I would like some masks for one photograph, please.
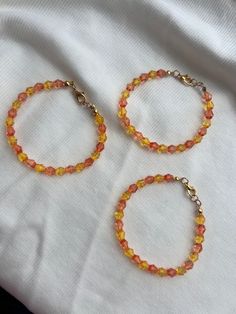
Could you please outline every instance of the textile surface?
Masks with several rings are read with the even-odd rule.
[[[0,74],[1,78],[0,135],[0,285],[28,307],[34,314],[107,313],[147,314],[154,313],[187,314],[236,313],[236,274],[235,270],[236,250],[236,200],[235,196],[236,126],[236,47],[235,43],[236,21],[236,2],[231,0],[213,1],[176,0],[164,1],[112,0],[62,1],[2,0],[0,6]],[[4,121],[9,107],[20,91],[34,83],[57,79],[72,79],[83,89],[105,117],[108,133],[106,148],[94,165],[82,173],[62,177],[47,177],[31,171],[19,163],[5,140]],[[123,255],[114,236],[113,225],[113,212],[120,194],[133,182],[149,174],[168,173],[187,177],[196,188],[204,206],[207,228],[203,252],[195,266],[187,275],[172,279],[153,276],[139,270]],[[204,82],[213,95],[215,106],[213,123],[202,143],[187,152],[170,156],[158,155],[141,148],[127,136],[120,126],[116,114],[120,91],[135,77],[144,72],[160,68],[178,70]],[[22,107],[16,121],[17,137],[29,156],[40,162],[57,166],[77,163],[87,157],[95,145],[96,131],[88,111],[77,105],[69,89],[42,93],[32,98]],[[126,234],[130,244],[143,259],[166,267],[176,266],[186,258],[191,247],[193,231],[193,206],[179,184],[152,185],[137,193],[128,204],[125,219]],[[128,113],[134,123],[145,135],[162,143],[180,143],[192,137],[199,126],[202,110],[200,97],[196,90],[185,86],[172,77],[161,80],[149,82],[135,91],[129,99]]]

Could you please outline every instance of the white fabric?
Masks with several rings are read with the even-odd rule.
[[[185,0],[157,1],[94,1],[62,1],[2,0],[0,8],[0,36],[1,101],[0,112],[1,134],[0,174],[0,285],[11,293],[35,313],[45,314],[90,313],[170,313],[187,314],[236,313],[236,275],[235,271],[236,249],[236,209],[235,187],[236,125],[235,121],[236,51],[235,45],[236,11],[235,1],[189,1]],[[57,78],[74,79],[96,104],[105,117],[108,129],[108,139],[105,151],[92,167],[80,174],[58,178],[39,175],[20,164],[8,146],[4,136],[4,122],[9,106],[18,93],[34,83]],[[207,230],[204,250],[194,268],[185,276],[172,279],[155,277],[139,270],[123,256],[115,238],[112,225],[114,208],[119,196],[128,185],[145,176],[158,173],[169,173],[188,177],[197,190],[205,208]],[[172,156],[160,156],[142,149],[127,136],[121,128],[116,117],[117,104],[122,88],[136,76],[143,72],[158,68],[177,69],[203,81],[214,95],[215,109],[213,124],[203,142],[188,152]],[[20,111],[16,124],[18,139],[30,157],[47,164],[64,165],[77,162],[88,156],[95,143],[95,128],[86,110],[77,106],[70,92],[66,90],[41,94],[31,99]],[[191,246],[193,223],[192,205],[178,184],[149,187],[136,194],[128,204],[125,225],[129,242],[142,257],[159,265],[174,266],[183,261]],[[169,78],[151,82],[140,88],[130,98],[128,112],[133,121],[147,136],[165,143],[178,143],[191,137],[198,128],[201,114],[199,94],[193,89],[185,87],[174,79]]]

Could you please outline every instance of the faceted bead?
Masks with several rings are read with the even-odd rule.
[[[186,148],[185,145],[181,144],[180,143],[177,147],[177,151],[181,152],[185,151]]]
[[[13,118],[9,117],[8,117],[5,122],[5,125],[8,126],[13,126],[14,125],[14,121]]]
[[[139,187],[137,188],[141,188],[145,186],[145,181],[143,180],[138,180],[136,183],[136,185]]]
[[[121,197],[122,200],[129,200],[131,196],[131,195],[132,194],[127,191],[123,193]]]
[[[125,99],[129,97],[130,94],[128,90],[126,90],[122,92],[122,98],[126,98]]]
[[[133,81],[133,83],[136,87],[137,86],[141,84],[141,80],[139,78],[135,78]]]
[[[98,112],[95,117],[95,120],[98,125],[99,125],[104,123],[104,119]]]
[[[196,144],[201,142],[202,140],[202,136],[198,134],[199,135],[194,136],[193,141],[195,142],[193,143],[197,143]]]
[[[140,80],[143,82],[147,81],[149,77],[147,73],[144,73],[140,75]]]
[[[147,176],[145,179],[145,183],[148,184],[152,184],[154,181],[154,177],[152,176]]]
[[[151,71],[148,73],[149,77],[153,79],[154,78],[157,76],[157,71],[151,70],[153,71]]]
[[[100,156],[100,152],[96,151],[91,154],[91,157],[93,160],[97,160]]]
[[[202,250],[202,244],[198,243],[199,244],[194,244],[193,248],[193,252],[196,253],[200,253]]]
[[[15,134],[15,130],[12,126],[8,126],[6,130],[6,135],[9,136],[13,136]]]
[[[117,235],[118,240],[120,240],[120,241],[125,239],[125,233],[122,229],[121,231],[116,232],[116,237]]]
[[[203,96],[203,100],[207,102],[211,100],[212,99],[212,95],[208,92],[206,92],[208,91],[204,92]]]
[[[129,118],[125,116],[126,117],[122,117],[121,120],[121,124],[125,127],[129,126],[130,124],[130,119]]]
[[[157,273],[158,270],[156,266],[152,264],[153,265],[149,265],[148,270],[149,272],[153,273]]]
[[[19,156],[17,156],[19,161],[22,162],[28,159],[28,158],[27,154],[26,154],[22,152],[17,155]]]
[[[196,216],[195,221],[197,224],[204,224],[205,220],[205,216],[204,218],[203,214],[200,214]]]
[[[128,244],[127,240],[121,240],[120,243],[121,248],[124,250],[128,249]]]
[[[133,125],[129,125],[126,130],[127,134],[131,134],[131,135],[135,133],[136,130],[134,126]]]
[[[76,170],[75,166],[71,165],[70,165],[65,168],[65,172],[71,174],[75,172]]]
[[[22,103],[18,100],[14,101],[12,104],[12,108],[16,109],[17,110],[20,108]]]
[[[26,87],[26,92],[27,96],[32,96],[34,93],[34,88],[32,87],[28,87],[27,89]]]
[[[106,131],[106,126],[104,124],[100,124],[98,127],[99,134],[100,133],[105,133]]]
[[[93,164],[94,160],[91,158],[87,158],[84,162],[84,166],[87,167],[91,166]]]
[[[34,88],[35,92],[39,92],[44,89],[44,84],[42,83],[36,83],[34,86]]]
[[[205,111],[205,117],[208,119],[212,119],[214,115],[212,110],[211,109],[207,109],[209,110]]]
[[[214,107],[214,105],[212,101],[207,101],[209,102],[204,103],[204,108],[205,110],[209,109],[213,109]]]
[[[169,174],[166,174],[164,177],[165,181],[169,182],[174,180],[174,179],[173,175]]]
[[[104,133],[102,134],[100,134],[98,138],[99,142],[104,143],[106,142],[107,138],[106,134]]]
[[[191,140],[187,140],[189,141],[186,141],[185,145],[188,149],[193,147],[194,146],[194,142]]]
[[[171,268],[167,269],[167,275],[171,277],[172,277],[176,276],[177,272],[174,268]]]
[[[131,83],[129,83],[126,88],[128,91],[133,91],[135,86]]]
[[[36,163],[35,161],[31,159],[27,159],[25,162],[25,163],[28,167],[33,168],[35,167]]]
[[[141,260],[139,256],[138,255],[134,255],[132,258],[132,261],[137,264],[141,263]]]
[[[164,181],[164,176],[159,174],[154,177],[155,182],[158,182],[159,183]]]
[[[9,136],[8,139],[8,143],[11,145],[13,145],[17,143],[17,140],[15,136]]]
[[[56,169],[54,167],[48,166],[50,167],[46,167],[44,173],[49,176],[51,176],[55,175]]]
[[[198,132],[199,135],[203,136],[207,133],[207,129],[203,127],[204,128],[200,128]]]
[[[52,83],[53,87],[57,89],[61,88],[65,86],[65,82],[64,82],[61,80],[58,79],[56,80]]]
[[[148,269],[148,265],[149,266],[147,262],[148,261],[141,261],[138,266],[139,266],[140,269],[144,270]]]
[[[184,266],[186,270],[189,270],[193,268],[193,262],[190,260],[188,260],[184,262]]]
[[[150,150],[155,151],[159,148],[159,145],[155,142],[151,142],[149,145]]]
[[[120,109],[118,111],[118,117],[121,118],[125,117],[127,113],[127,109],[126,111],[125,107],[120,107]]]
[[[16,154],[18,154],[22,152],[22,147],[16,144],[12,146],[12,148]]]
[[[8,116],[12,118],[15,118],[17,114],[17,113],[16,109],[12,108],[8,111]]]
[[[184,275],[186,273],[186,269],[182,266],[178,267],[176,269],[178,275]]]
[[[158,151],[161,153],[166,153],[167,151],[167,146],[163,144],[159,145]]]
[[[47,80],[44,84],[44,88],[47,90],[50,90],[53,86],[53,82],[48,80],[48,82]]]
[[[58,167],[57,169],[56,167],[55,173],[57,176],[61,176],[65,174],[65,168],[63,167]]]
[[[123,211],[115,211],[114,215],[116,220],[121,220],[124,216],[124,215]]]
[[[192,252],[189,256],[189,260],[193,262],[197,261],[198,259],[198,254],[194,252]]]
[[[150,142],[148,138],[142,138],[140,142],[141,145],[144,146],[149,146]]]
[[[137,131],[133,134],[133,136],[134,140],[139,141],[143,138],[143,134],[141,132]]]
[[[130,248],[128,248],[128,249],[124,251],[124,254],[128,257],[132,258],[134,255],[134,250]]]
[[[119,102],[119,106],[122,107],[126,107],[127,105],[127,100],[122,98],[121,98]]]
[[[201,224],[199,224],[195,227],[197,228],[195,229],[197,234],[199,235],[203,235],[205,231],[206,230],[205,225]]]
[[[45,170],[45,166],[41,164],[36,164],[34,170],[35,168],[36,172],[44,172]]]
[[[166,76],[167,74],[165,70],[161,69],[157,71],[157,76],[159,76],[161,78]]]
[[[166,269],[161,267],[161,268],[158,269],[158,275],[162,277],[166,276],[167,274],[167,270]]]
[[[138,188],[136,184],[133,184],[129,186],[128,191],[131,193],[135,193],[136,192]]]
[[[115,228],[117,231],[121,231],[123,227],[123,223],[122,220],[116,220],[115,223]]]
[[[203,127],[208,128],[211,126],[211,120],[204,120],[202,124]]]
[[[169,146],[168,147],[168,152],[172,154],[177,151],[175,150],[177,149],[175,145],[171,145]]]
[[[124,200],[120,200],[117,205],[117,207],[116,207],[118,211],[123,211],[125,209],[126,205],[126,201]]]
[[[204,240],[204,236],[202,235],[197,235],[197,237],[196,235],[194,239],[195,243],[197,243],[198,244],[203,242]]]
[[[27,98],[27,94],[24,92],[20,93],[18,96],[18,100],[22,102],[24,102]]]

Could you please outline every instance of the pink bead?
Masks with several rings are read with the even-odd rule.
[[[50,166],[46,168],[44,172],[46,175],[51,176],[55,175],[55,168],[54,168]]]
[[[65,86],[65,82],[62,81],[58,79],[53,82],[53,87],[57,89],[60,88],[64,87]]]
[[[159,76],[161,78],[166,76],[166,71],[162,69],[161,69],[157,71],[157,76]]]
[[[149,272],[153,273],[157,273],[158,270],[156,266],[152,264],[153,265],[149,265],[148,270]]]
[[[205,117],[208,119],[212,119],[214,115],[212,110],[210,109],[205,112]]]
[[[169,182],[172,181],[173,181],[174,178],[173,175],[170,174],[166,174],[164,177],[165,181]]]
[[[132,257],[132,261],[136,264],[140,264],[141,262],[141,260],[139,256],[138,255],[135,255]]]
[[[12,108],[8,111],[8,116],[12,118],[15,118],[17,114],[17,113],[16,109]]]
[[[168,147],[168,152],[172,154],[176,151],[177,148],[175,147],[177,146],[171,145],[169,146]]]
[[[22,102],[26,100],[27,98],[27,94],[24,92],[20,93],[18,96],[18,100]]]
[[[127,100],[125,98],[121,98],[123,99],[120,99],[119,104],[120,107],[126,107],[127,103]]]
[[[92,158],[87,158],[84,162],[85,167],[88,167],[92,165],[94,161]]]
[[[100,152],[104,149],[104,144],[100,142],[96,145],[96,148],[99,153]]]
[[[121,248],[124,250],[128,249],[128,244],[127,240],[121,240],[120,243]]]
[[[145,179],[145,183],[148,184],[152,184],[154,181],[154,177],[152,176],[147,176]]]
[[[203,136],[207,133],[207,129],[203,127],[204,128],[200,128],[198,132],[199,135]]]
[[[127,85],[126,89],[129,91],[133,91],[134,89],[134,85],[131,83]]]
[[[18,154],[22,152],[22,147],[16,144],[12,146],[13,149],[16,154]]]
[[[193,267],[193,262],[189,260],[185,262],[184,265],[185,269],[188,270],[192,269]]]
[[[168,268],[170,269],[167,269],[167,275],[171,277],[174,277],[177,273],[178,272],[174,269],[172,268]]]
[[[130,119],[127,117],[125,117],[121,119],[122,126],[123,125],[127,127],[130,125]]]
[[[212,99],[212,95],[208,92],[204,92],[203,96],[203,100],[207,102],[211,100]]]
[[[149,77],[147,73],[144,73],[140,75],[140,78],[142,82],[143,82],[147,81]]]
[[[25,162],[25,163],[28,167],[33,168],[35,167],[36,163],[35,161],[31,159],[27,159]]]
[[[134,132],[133,136],[134,140],[138,141],[142,139],[143,138],[143,134],[141,132],[137,131],[135,132]]]
[[[71,165],[70,165],[65,168],[65,172],[70,174],[74,173],[76,169],[75,170],[75,166]]]
[[[195,231],[196,229],[196,233],[199,235],[203,235],[205,231],[206,230],[205,225],[201,224],[199,225],[197,225]]]
[[[136,192],[138,188],[136,184],[133,184],[129,186],[128,191],[128,192],[133,193],[135,193]]]
[[[15,133],[15,129],[13,127],[9,126],[10,127],[7,127],[6,131],[6,135],[9,136],[13,136]]]
[[[34,86],[34,90],[35,92],[39,92],[44,89],[44,87],[43,83],[36,83]]]
[[[194,142],[192,140],[188,140],[187,142],[186,140],[185,146],[188,148],[192,148],[194,146]]]
[[[193,252],[196,253],[200,253],[202,250],[202,244],[194,244],[193,248]]]
[[[150,150],[155,151],[159,148],[159,145],[155,142],[151,142],[149,145]]]
[[[115,225],[115,230],[120,231],[122,230],[123,226],[123,222],[120,220],[116,220]]]
[[[100,124],[98,127],[99,132],[101,133],[105,133],[106,131],[106,126],[104,124]]]
[[[117,205],[117,210],[119,211],[123,211],[125,209],[126,205],[126,201],[124,200],[120,200]]]

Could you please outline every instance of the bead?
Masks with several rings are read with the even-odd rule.
[[[128,257],[132,258],[134,255],[134,250],[130,248],[128,248],[128,249],[124,251],[124,254]]]
[[[202,124],[203,127],[208,128],[211,126],[211,120],[204,120]]]
[[[6,130],[6,135],[9,136],[13,136],[15,134],[15,130],[12,126],[8,126]]]
[[[208,92],[206,92],[208,91],[204,92],[203,96],[203,100],[207,102],[211,100],[212,99],[212,95]]]
[[[116,232],[116,237],[117,235],[118,240],[124,240],[125,238],[125,233],[122,229],[121,231]]]
[[[170,182],[174,180],[174,179],[173,175],[169,174],[167,174],[164,176],[164,180],[168,182]]]
[[[202,244],[200,243],[196,243],[198,244],[194,244],[193,248],[193,252],[196,253],[200,253],[202,250]]]
[[[161,268],[158,269],[158,275],[162,277],[166,276],[167,274],[167,273],[166,269],[165,269],[161,267]]]
[[[193,262],[190,260],[186,261],[184,263],[184,268],[187,270],[189,270],[193,268]]]
[[[104,123],[104,119],[98,112],[95,117],[95,121],[97,125],[98,124],[99,125]]]
[[[155,142],[150,142],[149,146],[150,150],[155,151],[159,148],[159,145]]]
[[[170,147],[169,145],[167,149],[169,153],[174,154],[172,153],[176,152],[176,148],[177,149],[175,145],[170,145]]]
[[[159,183],[164,181],[164,176],[159,174],[155,176],[154,179],[155,182]]]
[[[203,136],[207,133],[207,129],[203,127],[204,128],[200,128],[198,132],[199,135]]]
[[[194,146],[194,142],[192,140],[188,140],[188,142],[187,140],[185,144],[186,148],[188,148],[189,149],[193,147]]]
[[[148,265],[149,266],[147,262],[148,261],[141,261],[138,265],[139,268],[143,270],[144,270],[148,269]]]
[[[177,274],[180,275],[184,275],[186,273],[186,269],[182,266],[178,267],[176,269]]]
[[[60,88],[64,87],[65,86],[65,82],[64,82],[61,80],[58,79],[56,80],[52,83],[53,88],[59,89]]]
[[[137,191],[138,187],[136,184],[133,184],[129,186],[128,191],[130,193],[135,193]]]
[[[13,118],[9,117],[8,117],[5,122],[5,125],[8,126],[13,126],[14,125],[14,121]]]
[[[122,200],[129,200],[131,196],[131,195],[132,194],[127,191],[123,193],[121,197]]]
[[[138,255],[135,255],[132,257],[132,261],[136,264],[140,264],[141,262],[141,260],[139,256]]]
[[[12,108],[16,109],[17,110],[20,108],[22,103],[20,102],[22,101],[17,100],[12,103]]]
[[[197,261],[198,259],[198,254],[194,252],[192,252],[189,256],[189,260],[193,262]]]
[[[100,152],[96,151],[91,154],[91,157],[93,160],[97,160],[100,156]]]
[[[119,111],[118,112],[118,117],[121,118],[125,117],[127,113],[127,111],[124,107],[120,107]]]
[[[177,272],[174,268],[171,268],[167,269],[167,275],[171,277],[172,277],[176,276]]]
[[[161,69],[157,71],[157,76],[159,76],[161,78],[165,77],[167,74],[165,70]]]
[[[94,160],[91,158],[87,158],[84,162],[84,166],[87,167],[91,166],[93,164]]]
[[[145,183],[148,184],[152,184],[154,181],[154,177],[152,176],[147,176],[145,179]]]
[[[84,163],[79,163],[74,167],[76,168],[76,172],[81,172],[85,167]]]
[[[107,138],[106,134],[104,133],[102,134],[100,134],[98,138],[99,142],[104,143],[106,142]]]
[[[18,95],[18,99],[20,102],[24,102],[27,98],[27,93],[23,92]]]
[[[70,165],[65,168],[65,172],[71,174],[75,172],[76,170],[75,166],[71,165]]]
[[[141,84],[141,80],[139,78],[135,78],[133,81],[133,83],[136,87],[137,86]]]
[[[144,73],[140,75],[140,80],[143,82],[147,81],[149,77],[147,73]]]
[[[35,171],[40,173],[45,171],[45,169],[44,165],[40,164],[36,164],[34,170],[35,168]]]
[[[16,109],[12,108],[8,111],[8,116],[12,118],[15,118],[17,114],[17,113]]]
[[[114,215],[116,219],[117,220],[121,220],[124,216],[124,215],[123,211],[116,211],[114,214]]]
[[[185,151],[186,148],[185,145],[181,144],[180,143],[177,147],[177,151],[181,152]]]
[[[99,134],[100,133],[105,133],[106,131],[106,126],[104,124],[100,124],[98,127]]]
[[[135,127],[131,125],[130,124],[127,128],[126,132],[128,133],[126,134],[134,134],[135,132]]]
[[[141,132],[137,131],[135,132],[134,132],[133,136],[134,140],[139,141],[143,138],[143,136]]]
[[[55,173],[57,176],[61,176],[65,174],[65,168],[63,167],[58,167],[57,169],[56,167]]]
[[[21,153],[22,151],[22,147],[16,144],[12,146],[13,151],[17,154]]]
[[[197,237],[196,235],[194,239],[195,243],[198,243],[196,244],[201,243],[204,241],[204,236],[202,235],[197,235]]]
[[[34,93],[34,88],[32,87],[28,87],[26,90],[27,97],[28,96],[32,96]]]
[[[135,87],[132,83],[129,83],[126,88],[128,91],[133,91]]]
[[[159,144],[158,152],[162,153],[166,153],[167,151],[167,146],[163,144],[161,144],[160,146]]]
[[[122,249],[124,250],[128,249],[128,242],[126,240],[122,240],[119,242]]]
[[[203,235],[205,231],[206,230],[205,225],[201,224],[199,224],[197,225],[195,231],[196,229],[196,234],[201,235]]]
[[[204,218],[203,214],[200,214],[196,216],[195,221],[197,224],[204,224],[205,220],[205,216]]]
[[[122,199],[122,200],[119,201],[116,208],[117,208],[118,211],[123,211],[125,209],[126,205],[126,201]]]
[[[153,265],[149,265],[148,267],[148,271],[154,274],[157,273],[158,270],[156,266],[152,264]]]
[[[121,98],[119,102],[119,106],[122,107],[126,107],[127,104],[127,100],[123,98]]]
[[[125,99],[129,97],[130,94],[128,90],[126,90],[122,92],[122,98],[126,98]]]
[[[143,138],[140,140],[140,144],[143,146],[149,146],[150,142],[148,138]]]
[[[154,77],[155,79],[157,75],[157,71],[151,70],[153,71],[151,71],[148,73],[149,77],[153,79]]]
[[[44,89],[49,90],[52,88],[53,88],[53,82],[48,80],[48,82],[47,80],[44,84]]]
[[[28,167],[33,168],[35,167],[36,163],[35,161],[31,159],[27,159],[25,162],[25,163]]]
[[[51,176],[55,175],[56,169],[54,167],[48,166],[50,167],[46,167],[44,172],[47,176]]]
[[[17,140],[15,136],[10,136],[9,135],[8,140],[9,145],[13,145],[17,143]]]
[[[122,220],[116,220],[115,223],[115,230],[120,231],[123,229],[123,224]]]
[[[197,143],[196,144],[201,142],[202,138],[202,136],[198,134],[199,135],[194,136],[193,141],[195,142],[193,143]]]
[[[22,152],[17,155],[19,156],[17,156],[19,161],[22,162],[23,162],[28,159],[28,158],[27,154],[26,154]]]
[[[206,111],[205,112],[205,117],[208,119],[212,119],[214,115],[212,110],[210,109]]]
[[[138,180],[136,183],[136,185],[139,187],[137,188],[141,188],[145,186],[145,181],[143,180]]]

